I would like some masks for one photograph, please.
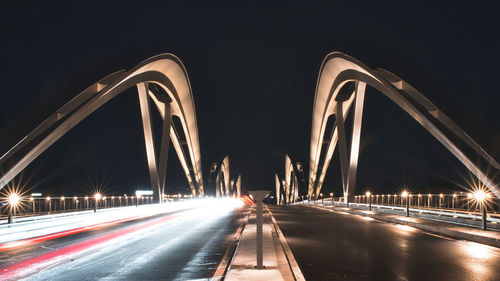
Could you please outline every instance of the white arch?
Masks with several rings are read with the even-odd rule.
[[[326,56],[322,64],[318,78],[313,110],[310,151],[310,163],[308,192],[310,196],[316,191],[316,195],[320,193],[325,175],[337,142],[339,146],[345,201],[354,194],[359,147],[360,132],[365,89],[366,85],[374,87],[404,110],[426,129],[454,155],[491,191],[500,198],[500,187],[477,165],[458,147],[458,141],[474,152],[474,156],[488,163],[498,174],[500,164],[431,102],[413,87],[395,75],[382,69],[373,70],[351,57],[338,52],[333,52]],[[343,122],[352,104],[355,104],[354,122],[350,158],[347,152],[347,147]],[[325,132],[327,120],[330,115],[335,115],[336,121],[328,146],[324,162],[319,163],[320,159],[322,144],[325,138]],[[341,88],[348,82],[355,82],[355,88],[349,96],[343,97],[338,95]],[[439,127],[445,127],[449,132],[442,131]],[[319,164],[322,164],[322,168],[318,176]],[[450,134],[455,137],[450,139]]]
[[[198,194],[204,194],[197,123],[194,102],[191,87],[187,73],[183,64],[175,55],[165,53],[147,59],[128,71],[120,71],[112,74],[93,84],[63,106],[4,155],[0,159],[0,166],[14,159],[14,163],[0,179],[0,190],[7,184],[38,156],[72,128],[104,104],[122,92],[126,89],[137,85],[138,89],[144,128],[148,162],[153,186],[158,184],[159,194],[163,193],[164,180],[169,135],[179,157],[194,196],[196,192],[196,186]],[[156,160],[152,138],[149,106],[147,102],[148,96],[154,101],[164,121],[161,150],[159,157],[159,168],[156,164]],[[171,124],[171,114],[179,117],[186,140],[185,140],[189,154],[185,156],[180,141],[175,129]],[[161,87],[168,95],[159,94],[151,90],[148,84],[155,84]],[[21,149],[30,145],[34,147],[27,152],[20,153]],[[36,141],[37,136],[45,135],[42,140]],[[190,160],[185,159],[189,155]]]

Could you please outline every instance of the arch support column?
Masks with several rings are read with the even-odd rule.
[[[150,106],[148,98],[149,94],[148,83],[141,83],[137,85],[142,120],[144,133],[146,152],[148,167],[150,175],[151,185],[157,189],[159,203],[162,203],[164,191],[167,165],[170,138],[171,118],[172,120],[170,103],[165,103],[165,110],[161,112],[163,121],[160,148],[160,154],[157,162],[153,134],[153,129]]]
[[[345,117],[347,114],[347,109],[344,115],[343,101],[338,101],[336,105],[336,125],[338,133],[338,141],[342,178],[344,197],[344,204],[350,202],[353,197],[355,189],[359,151],[363,111],[366,83],[357,81],[355,85],[354,95],[354,116],[350,149],[349,153],[348,150],[345,129]]]

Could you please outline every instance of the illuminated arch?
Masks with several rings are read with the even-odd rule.
[[[486,170],[479,167],[470,159],[480,159],[494,169],[493,174],[497,174],[500,169],[498,162],[494,159],[469,136],[430,101],[414,88],[394,74],[382,69],[373,70],[351,57],[338,52],[333,52],[326,56],[322,64],[318,78],[313,110],[310,151],[310,164],[308,192],[309,196],[320,193],[325,175],[337,143],[338,142],[345,202],[354,194],[358,158],[363,106],[366,85],[373,87],[382,93],[404,110],[428,131],[456,157],[473,174],[492,192],[500,198],[500,188],[487,174]],[[348,154],[344,124],[345,119],[353,103],[355,108],[350,156]],[[320,163],[322,145],[325,140],[325,130],[328,118],[335,114],[335,125],[332,131],[325,154],[324,161]],[[466,155],[463,150],[459,148],[459,144],[463,145],[474,154],[473,158]],[[346,88],[350,82],[354,87],[350,89]],[[341,89],[346,91],[339,94]],[[440,130],[444,127],[446,131]]]
[[[0,166],[11,162],[15,163],[0,177],[0,189],[6,185],[28,165],[67,132],[92,113],[110,100],[130,87],[137,86],[145,136],[146,151],[152,186],[157,187],[159,195],[163,194],[164,190],[169,141],[171,139],[185,173],[193,195],[204,195],[199,141],[195,107],[190,83],[185,67],[176,55],[165,53],[147,59],[128,71],[120,71],[112,74],[94,83],[60,108],[52,115],[0,158]],[[154,145],[149,104],[149,98],[154,102],[163,120],[161,146],[159,156],[157,161]],[[172,127],[172,116],[177,116],[183,128]],[[181,141],[177,130],[182,130],[185,139]],[[160,92],[153,85],[160,87],[164,92]],[[26,153],[22,148],[29,148]]]
[[[229,156],[227,155],[226,155],[222,162],[219,165],[218,174],[217,172],[216,181],[216,195],[217,197],[222,196],[229,196],[231,187],[230,178]]]
[[[287,154],[285,157],[285,174],[284,189],[285,197],[284,199],[286,204],[290,204],[295,202],[298,196],[298,183],[297,172],[291,159]]]

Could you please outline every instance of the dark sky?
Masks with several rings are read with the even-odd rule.
[[[289,153],[294,161],[308,163],[312,108],[317,77],[322,60],[329,52],[340,51],[355,57],[369,66],[387,69],[405,79],[433,101],[498,158],[500,122],[498,84],[500,56],[499,21],[496,8],[483,5],[452,5],[397,2],[385,5],[379,2],[342,4],[332,1],[328,4],[292,3],[280,4],[260,3],[216,4],[209,0],[202,4],[173,4],[163,1],[148,5],[145,1],[106,3],[109,1],[54,4],[45,2],[26,4],[21,1],[2,1],[1,31],[0,150],[2,154],[62,105],[86,87],[106,75],[120,69],[129,69],[144,59],[160,53],[169,52],[178,55],[187,68],[195,99],[200,137],[205,183],[209,182],[209,165],[229,153],[232,174],[242,173],[244,187],[272,189],[275,171],[283,175],[285,153]],[[27,169],[21,181],[24,185],[49,192],[82,193],[98,186],[116,194],[149,185],[136,89],[131,89],[100,109],[56,143]],[[468,176],[461,164],[412,119],[373,88],[367,94],[362,137],[358,190],[395,191],[403,185],[424,190],[430,186],[445,185]],[[168,192],[184,190],[187,185],[176,156],[171,152],[167,176]],[[340,192],[340,173],[336,153],[325,183],[325,189]]]

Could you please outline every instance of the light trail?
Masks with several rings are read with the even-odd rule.
[[[170,221],[184,222],[202,217],[209,218],[219,218],[225,216],[244,204],[241,200],[227,199],[214,199],[210,200],[200,200],[196,202],[197,207],[193,207],[193,203],[179,204],[184,206],[179,212],[172,213],[163,212],[163,216],[142,222],[138,221],[156,214],[136,216],[100,223],[27,239],[5,243],[0,245],[1,251],[6,251],[33,243],[41,242],[58,238],[95,229],[101,229],[108,226],[118,225],[128,221],[137,221],[132,225],[128,226],[93,236],[86,241],[82,241],[36,256],[25,259],[13,264],[8,265],[0,269],[0,280],[9,280],[22,278],[30,276],[34,274],[38,276],[47,270],[58,267],[66,262],[71,261],[76,257],[84,257],[91,256],[97,251],[105,250],[107,251],[115,245],[122,242],[126,244],[133,240],[157,231]],[[171,208],[170,210],[181,208]],[[210,221],[205,218],[205,222]],[[11,255],[7,251],[6,255]],[[160,245],[159,251],[162,250]],[[184,208],[187,206],[191,208]]]

